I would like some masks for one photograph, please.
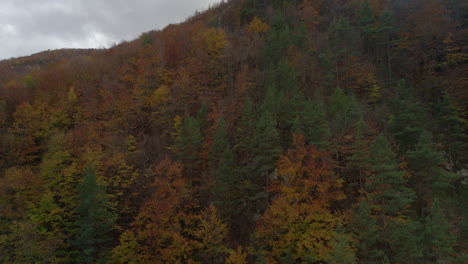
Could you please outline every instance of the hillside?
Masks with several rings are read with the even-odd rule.
[[[468,209],[467,136],[468,100],[468,3],[461,0],[228,0],[194,15],[182,23],[142,34],[138,39],[101,50],[66,50],[48,51],[25,57],[0,61],[0,263],[311,263],[315,264],[394,263],[465,263],[468,258]]]

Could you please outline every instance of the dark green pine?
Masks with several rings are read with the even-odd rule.
[[[77,257],[77,262],[84,263],[95,263],[99,262],[99,258],[106,247],[106,243],[110,239],[109,234],[116,219],[116,215],[108,209],[107,199],[104,187],[98,183],[95,171],[92,166],[88,166],[84,175],[84,180],[79,186],[79,204],[77,210],[77,224],[78,228],[75,239],[75,245],[80,252]]]
[[[379,135],[374,143],[370,147],[368,165],[372,175],[368,179],[365,185],[365,187],[371,199],[375,205],[379,207],[383,215],[393,215],[402,213],[415,198],[414,192],[406,186],[407,180],[403,178],[404,172],[400,170],[389,143],[383,135]]]

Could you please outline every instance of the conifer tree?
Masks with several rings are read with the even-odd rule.
[[[77,224],[78,228],[75,239],[75,244],[79,251],[77,258],[81,263],[94,263],[99,262],[99,260],[105,252],[106,244],[110,238],[109,235],[115,220],[115,215],[108,209],[106,193],[102,185],[98,181],[94,169],[89,165],[84,175],[84,180],[79,186],[79,204],[77,210]]]
[[[329,141],[331,134],[330,128],[327,120],[325,108],[323,102],[319,102],[315,104],[310,101],[306,101],[304,104],[304,108],[300,115],[296,121],[295,128],[296,132],[303,134],[305,138],[307,144],[311,144],[323,151],[329,143]]]
[[[229,144],[229,141],[228,134],[225,122],[223,117],[220,117],[218,121],[214,136],[213,143],[211,147],[210,154],[210,161],[212,168],[216,168],[218,165],[220,158],[221,155]]]
[[[334,136],[336,140],[339,140],[356,122],[359,118],[360,114],[360,110],[355,98],[351,96],[347,96],[341,88],[337,87],[333,95],[331,96],[329,106],[329,114],[331,118],[331,125]]]
[[[455,237],[450,229],[450,225],[446,216],[446,215],[442,209],[440,201],[437,198],[432,204],[429,214],[425,220],[425,226],[423,243],[425,260],[432,263],[449,263],[451,258],[450,254],[453,253],[453,246],[455,242]]]
[[[423,227],[419,221],[411,218],[402,220],[402,219],[395,218],[390,220],[385,234],[386,239],[388,242],[389,250],[387,250],[387,257],[394,263],[421,263],[422,257],[422,246],[421,248]]]
[[[448,172],[444,166],[446,161],[443,155],[434,148],[432,138],[429,132],[422,132],[418,143],[415,147],[415,150],[408,152],[409,166],[413,173],[412,181],[419,199],[421,199],[424,204],[423,206],[430,204],[434,198],[434,196],[442,197],[446,196],[446,192],[455,178],[456,178],[455,174]]]
[[[363,36],[364,48],[367,54],[371,53],[373,48],[373,41],[372,43],[373,37],[375,32],[374,25],[376,21],[375,17],[374,12],[369,1],[370,0],[364,0],[359,14],[359,26],[361,33],[362,38]]]
[[[267,190],[267,186],[269,175],[274,169],[275,163],[277,161],[281,148],[280,138],[273,119],[269,111],[266,110],[262,112],[252,136],[250,149],[251,153],[250,159],[246,161],[246,165],[243,170],[247,181],[248,182],[246,186],[250,202],[251,201],[249,210],[255,213],[258,209],[263,210],[265,206],[265,202],[268,195]]]
[[[367,200],[362,200],[357,206],[353,213],[350,224],[350,230],[354,233],[356,240],[356,244],[357,250],[356,255],[358,259],[358,263],[362,263],[364,264],[371,263],[380,264],[383,256],[384,252],[379,248],[381,239],[381,234],[378,228],[376,219],[373,218],[371,214],[372,212],[372,207],[371,203]]]
[[[370,171],[372,174],[368,179],[365,186],[371,200],[378,208],[382,213],[384,220],[386,215],[393,215],[402,213],[413,200],[415,195],[411,189],[406,186],[407,179],[403,178],[404,173],[399,168],[389,143],[383,135],[379,135],[374,143],[370,147],[368,164]]]
[[[327,263],[334,264],[357,264],[355,251],[352,246],[352,238],[350,234],[345,233],[343,226],[342,227],[341,223],[337,225],[337,230],[332,240],[331,245],[333,248],[328,258]]]
[[[200,129],[200,125],[199,120],[195,118],[190,116],[186,116],[183,121],[177,140],[176,138],[175,147],[177,156],[180,161],[190,170],[194,168],[202,142],[202,138]]]
[[[444,95],[442,99],[438,101],[435,107],[435,112],[434,114],[436,126],[434,133],[436,141],[442,143],[444,152],[450,164],[455,166],[455,169],[459,169],[466,163],[468,155],[467,150],[468,148],[466,132],[464,130],[464,120],[460,117],[460,113],[448,95]]]
[[[241,211],[244,200],[241,180],[238,169],[235,162],[233,153],[229,146],[227,146],[220,156],[219,164],[215,174],[216,180],[212,190],[212,201],[219,209],[220,214],[223,219],[232,223],[235,219],[235,216],[239,214]]]
[[[423,129],[425,110],[423,106],[413,101],[413,94],[412,90],[403,79],[399,83],[399,98],[393,109],[393,116],[390,121],[389,128],[399,145],[400,151],[403,153],[414,148]]]

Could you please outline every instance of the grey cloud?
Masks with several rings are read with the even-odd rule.
[[[0,4],[0,42],[3,46],[0,50],[0,59],[27,55],[47,49],[68,48],[94,48],[105,47],[123,40],[130,40],[137,37],[143,32],[155,29],[160,29],[168,24],[180,22],[198,10],[204,9],[218,0],[89,0],[1,0]]]

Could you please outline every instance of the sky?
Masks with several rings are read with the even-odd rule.
[[[169,24],[182,22],[197,11],[201,11],[220,0],[0,0],[0,60],[14,57],[25,56],[48,49],[73,48],[105,48],[125,40],[131,40],[136,38],[146,31],[161,29]]]

